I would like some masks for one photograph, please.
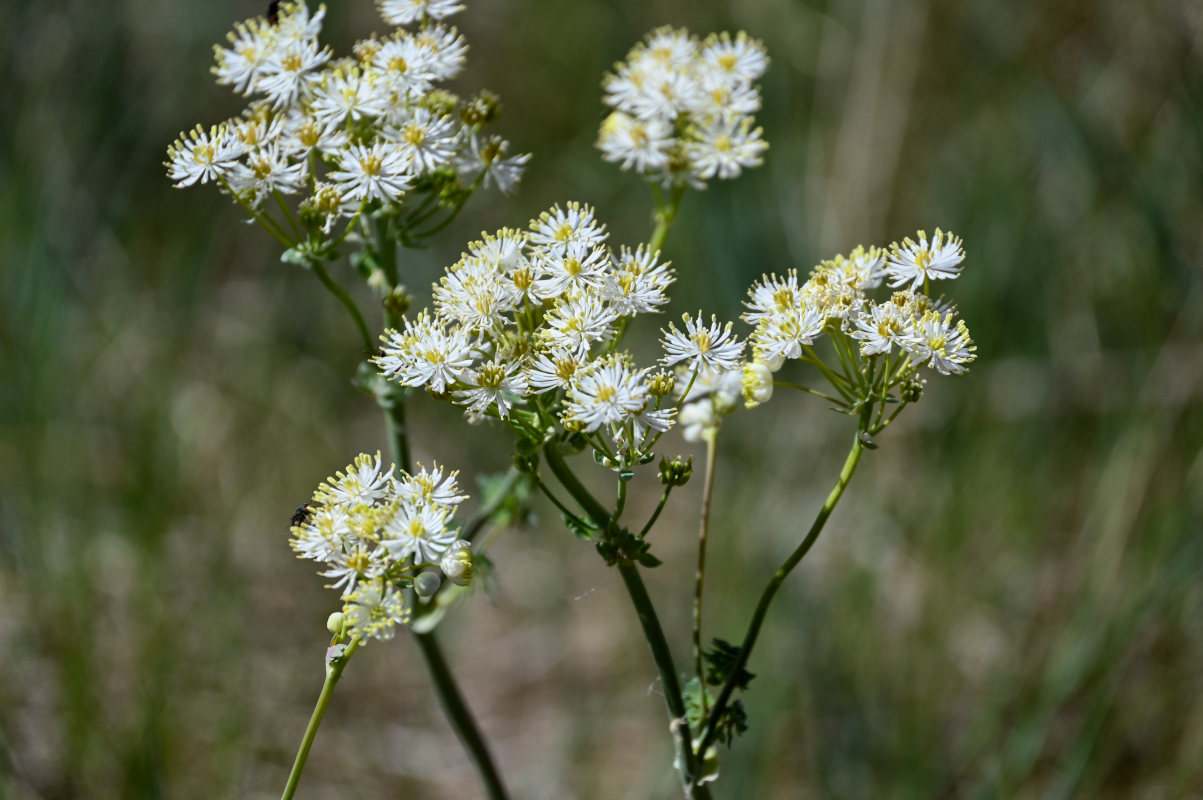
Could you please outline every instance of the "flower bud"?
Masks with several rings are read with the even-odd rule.
[[[500,100],[497,95],[487,90],[481,90],[480,92],[468,99],[460,110],[461,121],[467,126],[473,126],[490,123],[496,120],[500,112]]]
[[[771,369],[767,366],[758,362],[750,362],[745,365],[742,372],[742,390],[746,408],[753,408],[768,401],[771,397],[773,392],[773,375]]]
[[[454,93],[439,89],[433,89],[425,94],[419,102],[420,106],[425,108],[436,116],[443,117],[450,115],[460,100]]]
[[[404,286],[392,287],[382,300],[382,304],[386,312],[398,316],[403,315],[409,308],[412,300]]]
[[[900,388],[900,395],[902,400],[907,403],[915,403],[921,398],[926,381],[922,379],[912,378],[904,382]]]
[[[648,380],[648,390],[651,395],[657,397],[664,397],[672,393],[676,383],[676,379],[674,375],[665,371],[661,370],[650,376]]]
[[[442,581],[437,572],[433,571],[425,571],[417,575],[414,581],[414,588],[416,593],[422,597],[432,597],[440,588]]]
[[[345,623],[345,615],[341,612],[334,612],[329,615],[326,624],[328,631],[332,634],[338,634],[343,630]]]
[[[440,566],[447,578],[457,585],[464,586],[470,584],[473,574],[473,562],[470,542],[463,540],[458,540],[447,550],[442,559]]]
[[[666,486],[683,486],[689,481],[692,471],[692,457],[685,459],[679,456],[672,459],[662,458],[659,467],[659,478],[661,483]]]

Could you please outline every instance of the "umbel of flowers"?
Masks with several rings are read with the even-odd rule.
[[[619,343],[633,316],[660,311],[674,271],[645,245],[616,251],[605,243],[609,234],[590,206],[573,202],[548,210],[523,230],[503,229],[474,242],[433,288],[434,312],[425,310],[384,335],[382,353],[373,360],[386,377],[464,406],[471,421],[489,417],[505,420],[518,431],[545,439],[552,422],[564,433],[584,436],[612,469],[647,463],[657,440],[680,417],[687,439],[699,439],[739,404],[755,407],[771,398],[775,374],[789,360],[812,362],[833,385],[835,403],[844,410],[858,410],[864,402],[907,403],[890,393],[906,385],[909,398],[922,386],[916,376],[924,365],[944,374],[961,373],[976,354],[967,329],[951,304],[925,293],[932,280],[957,277],[964,254],[959,238],[939,231],[930,240],[924,232],[886,249],[861,247],[821,263],[804,282],[794,270],[757,281],[749,290],[744,320],[752,325],[750,354],[728,324],[685,314],[682,329],[670,322],[664,334],[659,364],[641,368]],[[836,361],[829,366],[813,348],[822,336],[831,336]],[[903,289],[876,300],[872,293],[886,282]]]
[[[182,135],[168,150],[167,170],[178,187],[214,182],[287,249],[283,260],[308,267],[352,315],[367,358],[354,382],[376,398],[387,421],[394,466],[366,453],[322,483],[292,521],[290,545],[338,591],[342,607],[330,617],[325,681],[282,797],[293,797],[334,686],[357,648],[409,625],[433,677],[433,685],[493,800],[509,795],[430,630],[483,561],[484,526],[522,512],[527,493],[537,488],[557,507],[567,527],[620,572],[658,670],[684,795],[705,800],[718,768],[717,742],[731,743],[748,725],[738,698],[753,677],[746,667],[775,593],[815,542],[872,439],[922,396],[926,370],[959,375],[975,357],[975,346],[955,307],[931,288],[959,276],[965,256],[960,238],[939,229],[883,247],[862,247],[822,262],[803,277],[794,269],[754,281],[745,300],[748,335],[699,311],[664,326],[656,361],[640,365],[624,340],[635,316],[664,312],[676,274],[661,252],[685,191],[760,165],[768,146],[753,118],[762,103],[756,82],[769,64],[763,45],[741,33],[699,37],[667,27],[653,31],[604,79],[605,102],[613,109],[598,131],[602,157],[646,178],[656,199],[655,229],[645,244],[615,247],[593,208],[576,201],[554,206],[524,226],[481,235],[435,284],[428,307],[410,315],[397,246],[418,246],[449,223],[478,188],[513,189],[529,156],[506,157],[507,142],[484,131],[499,113],[498,99],[486,91],[464,100],[438,87],[463,69],[468,45],[446,19],[464,8],[457,0],[376,0],[380,16],[394,31],[361,40],[341,59],[318,41],[326,7],[313,12],[302,2],[273,2],[268,15],[239,23],[216,51],[216,80],[251,100],[240,116]],[[770,402],[778,390],[800,390],[857,420],[854,438],[837,482],[803,538],[765,586],[740,644],[702,637],[705,556],[718,441],[726,416]],[[672,428],[707,445],[693,608],[693,673],[684,685],[640,571],[658,565],[648,538],[671,494],[692,476],[693,458],[662,457],[654,474],[662,496],[648,519],[631,521],[627,485],[645,475]],[[418,390],[462,407],[469,422],[499,421],[514,433],[514,466],[468,524],[454,518],[463,499],[454,470],[411,466],[404,404]],[[325,270],[344,241],[353,246],[349,261],[380,297],[384,328],[379,349],[355,298]],[[567,458],[583,450],[617,480],[613,506],[600,500],[579,480]]]
[[[507,142],[483,130],[497,116],[498,98],[487,91],[463,100],[437,86],[463,70],[468,48],[463,36],[442,21],[463,6],[455,3],[383,0],[377,5],[386,23],[399,26],[418,25],[357,41],[350,56],[338,58],[318,41],[326,11],[324,4],[313,14],[303,2],[281,2],[274,18],[258,17],[235,25],[227,47],[216,46],[216,82],[252,99],[240,116],[184,134],[168,149],[168,171],[178,187],[214,182],[289,245],[297,241],[297,224],[328,234],[339,219],[355,220],[364,210],[401,201],[408,191],[421,188],[446,205],[478,185],[513,189],[529,156],[506,157]],[[300,195],[299,221],[278,221],[264,211],[265,204]]]
[[[702,189],[710,178],[730,179],[738,176],[743,169],[760,165],[767,146],[752,116],[761,106],[760,90],[755,84],[769,65],[763,44],[744,35],[712,34],[703,41],[685,31],[664,27],[651,32],[604,80],[605,102],[615,110],[601,124],[598,143],[605,159],[634,170],[666,186],[689,186]]]
[[[333,581],[330,587],[341,591],[343,621],[346,635],[355,640],[392,638],[396,624],[407,624],[412,614],[403,590],[414,589],[419,596],[431,596],[445,577],[458,585],[466,585],[472,578],[472,556],[469,542],[458,540],[452,521],[456,506],[467,498],[457,490],[456,473],[445,474],[441,468],[397,475],[393,466],[384,471],[379,452],[374,457],[362,453],[352,464],[320,485],[292,528],[291,545],[300,558],[315,560],[326,568],[320,573]]]

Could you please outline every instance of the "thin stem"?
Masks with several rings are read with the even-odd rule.
[[[286,235],[276,222],[268,215],[259,213],[236,192],[232,188],[228,182],[223,178],[220,183],[238,204],[247,213],[286,248],[291,249],[295,243],[288,239]]]
[[[695,667],[701,689],[702,715],[706,715],[708,708],[705,688],[706,678],[702,644],[702,618],[706,552],[709,522],[716,463],[717,428],[707,438],[706,465],[698,539],[698,551],[693,608],[692,633]]]
[[[649,252],[654,253],[662,249],[672,224],[675,220],[684,192],[684,187],[680,186],[673,187],[669,201],[666,205],[661,202],[662,196],[659,192],[658,187],[653,186],[657,200],[656,223],[652,236],[648,243]]]
[[[547,464],[552,472],[585,513],[591,522],[600,530],[605,531],[610,520],[610,513],[579,481],[565,461],[555,442],[549,442],[543,449]]]
[[[302,238],[302,232],[291,211],[288,207],[280,191],[275,189],[273,196],[278,206],[281,210],[285,220],[288,224],[291,231],[299,242]]]
[[[773,384],[780,387],[792,389],[804,392],[828,401],[846,409],[849,407],[844,401],[836,398],[803,385],[785,381],[774,380]]]
[[[589,526],[569,509],[563,502],[559,500],[545,483],[541,479],[536,476],[536,484],[540,490],[557,509],[574,524],[585,528]]]
[[[615,510],[611,518],[614,523],[618,522],[622,514],[625,507],[627,496],[627,482],[620,477],[618,481],[617,494]]]
[[[354,300],[347,291],[330,276],[320,260],[313,258],[309,262],[314,273],[325,287],[338,299],[351,315],[361,337],[365,354],[373,352],[374,348],[371,335],[363,316]]]
[[[707,720],[703,737],[697,753],[705,753],[716,737],[718,723],[727,707],[738,680],[739,675],[746,665],[775,594],[790,573],[810,550],[841,497],[857,466],[864,448],[862,436],[866,431],[872,407],[866,403],[862,409],[859,423],[852,445],[836,483],[812,524],[805,538],[774,574],[765,587],[747,628],[739,654]]]
[[[639,538],[644,539],[657,520],[665,506],[674,485],[669,484],[664,490],[657,506],[653,513],[639,534]]]
[[[709,791],[705,786],[696,783],[696,759],[693,751],[689,726],[686,719],[686,710],[673,659],[653,604],[635,564],[620,560],[618,568],[640,621],[663,686],[665,702],[670,719],[670,728],[678,740],[678,769],[686,797],[696,800],[709,800]]]
[[[478,510],[477,514],[461,529],[459,538],[472,542],[484,525],[500,508],[505,503],[514,487],[522,475],[515,466],[511,466],[502,481],[501,485],[492,501]]]
[[[444,711],[461,742],[470,755],[477,768],[490,800],[507,800],[508,794],[497,771],[488,748],[460,691],[432,632],[413,634],[424,658]]]
[[[668,644],[654,607],[635,564],[621,559],[617,565],[640,621],[660,677],[672,730],[678,741],[678,757],[679,771],[686,796],[695,800],[710,800],[709,790],[704,786],[695,784],[696,772],[696,759],[693,752],[690,731],[685,715],[686,711],[677,673]],[[579,481],[567,464],[555,443],[551,442],[543,448],[549,468],[559,481],[595,524],[604,531],[610,519],[610,514]]]
[[[341,677],[344,668],[360,644],[360,639],[353,639],[343,654],[329,663],[326,670],[326,676],[319,697],[307,726],[286,785],[280,800],[291,800],[297,789],[313,743],[325,713],[333,695],[335,686]]]

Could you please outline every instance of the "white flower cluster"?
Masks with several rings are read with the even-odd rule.
[[[942,374],[960,374],[975,357],[975,347],[964,322],[957,318],[955,307],[932,299],[926,292],[931,280],[958,277],[965,254],[959,238],[938,230],[931,239],[921,230],[916,241],[909,238],[886,249],[859,247],[850,254],[822,262],[802,284],[795,270],[784,276],[766,276],[751,287],[744,320],[757,326],[751,337],[755,360],[775,372],[785,360],[801,358],[822,334],[837,331],[858,342],[861,357],[900,353],[902,359],[894,364],[894,371],[904,372],[908,363],[932,367]],[[867,292],[878,287],[887,279],[892,287],[910,286],[878,304]]]
[[[669,187],[687,185],[702,189],[709,178],[731,179],[744,169],[760,165],[767,145],[752,117],[762,104],[756,81],[768,66],[764,45],[741,32],[733,38],[726,32],[701,40],[685,31],[664,27],[651,32],[604,80],[605,102],[615,109],[601,124],[598,143],[604,158],[650,177]]]
[[[458,181],[464,186],[496,183],[503,192],[513,189],[529,156],[506,157],[507,142],[481,131],[497,112],[496,98],[487,93],[462,101],[434,85],[457,75],[465,63],[467,44],[459,33],[439,20],[463,7],[445,0],[379,0],[378,7],[385,21],[395,25],[422,23],[418,31],[399,29],[382,38],[373,37],[355,43],[353,57],[337,59],[317,42],[326,8],[311,14],[304,2],[282,2],[273,21],[261,16],[238,24],[229,36],[229,47],[216,47],[216,81],[254,99],[241,117],[182,135],[168,149],[167,171],[178,187],[214,181],[253,209],[269,197],[306,193],[302,208],[322,216],[327,232],[335,219],[354,215],[372,201],[397,202],[409,189],[431,180],[439,187]]]
[[[606,245],[607,232],[588,205],[569,203],[546,211],[525,230],[503,229],[474,242],[434,287],[435,312],[424,311],[405,321],[403,329],[386,331],[382,354],[374,360],[386,376],[409,387],[421,387],[465,406],[469,417],[495,416],[517,426],[537,424],[530,418],[554,414],[568,430],[585,434],[625,464],[645,453],[672,423],[676,406],[665,401],[676,381],[670,373],[637,367],[629,353],[617,349],[617,337],[634,315],[658,311],[667,301],[666,290],[674,279],[673,270],[645,247],[612,249]],[[705,369],[731,369],[738,364],[743,345],[731,337],[730,327],[699,319],[685,319],[685,332],[671,325],[664,340],[663,366],[681,365],[688,383]],[[594,433],[607,434],[617,449],[613,451]],[[535,409],[526,415],[515,415],[517,405]]]
[[[318,486],[311,503],[299,511],[292,528],[291,546],[299,557],[320,562],[325,568],[320,574],[333,580],[331,588],[340,589],[348,634],[353,638],[391,638],[396,624],[406,624],[411,616],[403,592],[424,570],[439,569],[451,581],[463,585],[471,579],[472,557],[469,542],[457,540],[457,530],[450,525],[456,506],[467,497],[458,491],[455,471],[447,474],[437,464],[430,471],[420,467],[416,474],[395,474],[392,466],[384,470],[378,452],[374,457],[363,453],[345,469]]]

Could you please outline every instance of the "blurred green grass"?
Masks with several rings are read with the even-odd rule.
[[[970,260],[952,291],[978,341],[980,361],[966,378],[933,381],[923,402],[880,439],[815,551],[785,587],[755,658],[749,732],[724,759],[718,797],[1173,798],[1203,796],[1203,334],[1200,281],[1203,210],[1203,14],[1193,2],[918,0],[712,3],[490,0],[457,19],[473,47],[461,88],[489,86],[504,97],[503,133],[536,157],[516,198],[480,198],[432,250],[412,254],[410,285],[420,291],[478,230],[521,223],[556,200],[592,201],[619,242],[636,242],[650,231],[647,190],[595,156],[601,73],[653,25],[743,29],[765,40],[772,58],[761,119],[772,147],[766,167],[688,198],[667,250],[681,276],[674,307],[733,316],[753,277],[938,225],[962,234]],[[7,89],[0,105],[0,563],[0,797],[270,797],[279,790],[317,690],[329,592],[285,547],[287,517],[321,477],[383,440],[376,410],[349,387],[356,341],[338,310],[212,191],[172,191],[160,163],[176,131],[234,114],[241,104],[209,81],[210,46],[258,3],[161,4],[58,2],[8,5],[0,49]],[[673,797],[667,742],[650,662],[615,578],[543,509],[546,525],[500,537],[497,586],[455,616],[442,635],[518,797]],[[724,439],[716,521],[708,630],[736,639],[762,582],[798,538],[797,523],[822,501],[849,433],[845,419],[788,397],[736,422]],[[367,649],[348,672],[320,736],[301,792],[307,797],[477,796],[471,772],[436,707],[413,649],[404,639]],[[697,486],[688,487],[655,545],[669,563],[649,578],[683,658]],[[461,466],[466,476],[505,466],[504,435],[484,428],[468,447],[453,410],[417,403],[418,455]],[[340,48],[378,25],[366,0],[332,7],[327,39]]]

